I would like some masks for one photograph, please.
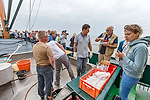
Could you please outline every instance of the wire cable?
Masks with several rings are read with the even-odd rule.
[[[32,88],[33,87],[39,82],[34,83],[31,87],[30,87],[26,93],[24,100],[26,100],[27,96],[29,92]]]
[[[38,75],[36,74],[33,74],[23,77],[11,80],[11,82],[21,79],[33,76],[34,75]]]
[[[36,21],[39,11],[41,4],[41,0],[40,0],[37,12],[35,16],[35,18],[31,27],[30,28],[31,20],[31,13],[32,13],[35,1],[36,0],[34,0],[31,8],[31,0],[30,1],[30,11],[29,9],[30,14],[29,12],[29,17],[28,22],[26,28],[26,30],[29,25],[29,30],[30,32],[33,27]]]
[[[37,18],[39,11],[40,6],[41,4],[41,0],[40,0],[39,7],[38,5],[38,10],[35,17],[33,24],[30,29],[30,31],[33,27]]]
[[[30,28],[30,26],[31,14],[32,13],[35,1],[36,0],[34,0],[31,8],[31,4],[31,0],[30,0],[29,7],[29,16],[26,28],[27,29],[29,25],[29,30]]]

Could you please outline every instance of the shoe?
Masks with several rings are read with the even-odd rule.
[[[56,90],[52,93],[52,96],[54,99],[57,95],[62,89],[63,88],[60,88]]]
[[[75,79],[75,77],[72,77],[71,80]]]
[[[45,97],[41,97],[41,100],[45,100]]]
[[[121,100],[120,96],[116,95],[115,95],[112,100]]]
[[[61,85],[58,83],[54,82],[55,85],[59,87]]]

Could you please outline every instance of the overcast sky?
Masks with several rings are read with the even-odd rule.
[[[106,30],[107,26],[111,26],[110,25],[114,26],[114,31],[117,35],[122,36],[124,35],[123,31],[123,27],[127,24],[138,24],[143,27],[144,33],[143,35],[150,35],[150,0],[41,0],[41,4],[39,12],[35,23],[33,27],[33,30],[55,30],[60,33],[63,29],[67,29],[70,34],[75,33],[73,32],[77,33],[81,32],[81,26],[86,23],[90,25],[91,27],[89,35],[97,36]],[[23,2],[20,10],[14,25],[13,26],[13,30],[17,29],[20,30],[25,30],[26,28],[29,16],[29,2],[30,0],[23,0]],[[33,24],[33,22],[38,9],[38,7],[40,0],[35,0],[35,3],[33,9],[31,19],[31,27]],[[19,0],[13,0],[13,3],[11,17],[12,17],[16,8],[17,4]],[[8,2],[8,0],[3,0],[5,6],[5,10],[7,10],[7,6],[6,5]],[[32,4],[34,0],[31,0]]]

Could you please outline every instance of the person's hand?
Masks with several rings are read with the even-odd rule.
[[[108,47],[110,45],[107,43],[102,43],[102,45]]]
[[[99,40],[104,41],[104,38],[99,38]]]
[[[53,70],[55,69],[55,65],[52,66]]]
[[[64,35],[67,36],[66,32]]]
[[[77,58],[77,52],[74,52],[73,56],[76,60]]]
[[[92,51],[90,51],[90,58],[92,58],[93,54],[92,55]]]
[[[119,60],[119,56],[118,58],[119,53],[117,51],[115,54],[115,59],[118,63]]]
[[[123,53],[118,50],[119,51],[115,53],[115,57],[122,58],[125,56]]]

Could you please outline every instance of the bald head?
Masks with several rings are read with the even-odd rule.
[[[114,27],[112,26],[108,26],[110,27],[106,27],[112,30],[114,30]]]
[[[107,26],[106,33],[109,35],[113,34],[114,27],[113,26],[109,26],[108,28]]]

